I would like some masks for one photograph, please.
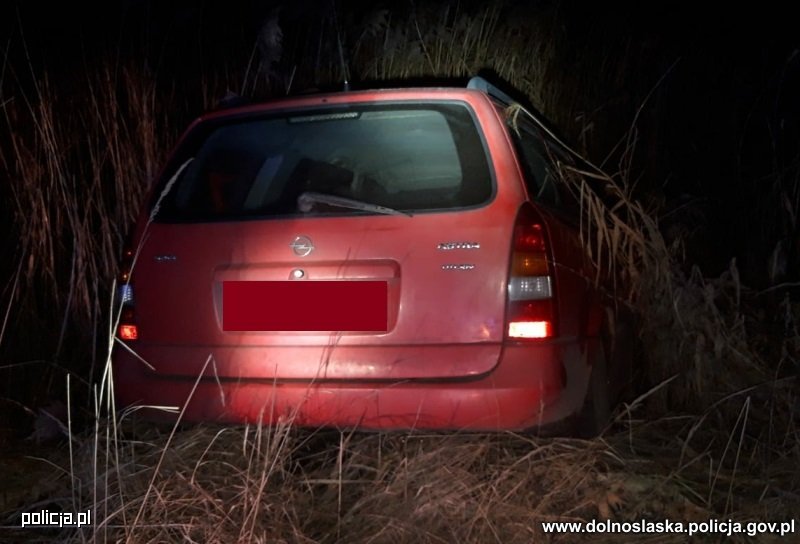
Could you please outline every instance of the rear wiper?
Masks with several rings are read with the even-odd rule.
[[[345,208],[389,215],[401,215],[411,217],[411,213],[406,212],[366,202],[328,194],[305,191],[298,198],[298,207],[301,212],[305,213],[310,212],[316,203]]]

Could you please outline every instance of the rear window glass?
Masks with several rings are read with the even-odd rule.
[[[326,202],[300,205],[310,193],[371,204],[406,212],[471,207],[486,202],[492,195],[493,187],[485,150],[470,111],[461,104],[413,105],[355,107],[290,113],[267,117],[242,117],[222,123],[201,125],[185,141],[164,177],[168,180],[182,163],[191,159],[163,201],[158,218],[162,220],[207,220],[252,217],[371,213]]]

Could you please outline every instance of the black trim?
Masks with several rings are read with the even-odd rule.
[[[504,105],[509,106],[517,102],[504,92],[482,77],[476,76],[470,79],[467,85],[467,89],[473,89],[482,91],[504,104]]]

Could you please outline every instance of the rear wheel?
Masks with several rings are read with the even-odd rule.
[[[577,417],[576,426],[576,431],[579,436],[589,438],[599,436],[606,429],[611,417],[611,396],[609,384],[609,377],[606,354],[605,342],[603,342],[592,365],[589,385],[583,406]]]

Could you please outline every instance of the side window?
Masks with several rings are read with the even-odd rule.
[[[556,209],[560,208],[562,203],[553,170],[543,143],[538,134],[529,126],[519,123],[517,127],[511,127],[511,132],[520,160],[529,194],[535,201]]]

